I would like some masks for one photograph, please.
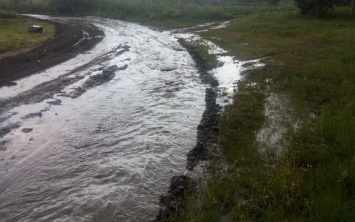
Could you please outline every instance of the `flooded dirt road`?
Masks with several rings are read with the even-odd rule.
[[[211,42],[203,39],[192,32],[207,28],[223,28],[227,23],[215,26],[209,24],[195,28],[160,32],[135,24],[114,20],[95,18],[56,18],[40,16],[40,18],[65,23],[74,23],[82,28],[82,37],[73,46],[87,40],[100,39],[99,43],[89,51],[80,52],[72,59],[17,81],[9,87],[0,87],[0,218],[4,221],[152,221],[158,213],[160,195],[167,194],[171,177],[185,174],[187,165],[191,158],[188,151],[205,146],[200,140],[205,136],[204,125],[211,125],[209,120],[217,118],[219,107],[230,103],[237,88],[237,82],[242,78],[241,72],[250,68],[262,65],[259,60],[239,61]],[[203,80],[190,54],[178,42],[179,37],[191,43],[198,42],[209,48],[209,53],[216,55],[219,66],[207,73],[220,84],[209,85]],[[201,171],[195,169],[189,175],[198,176]],[[208,97],[214,104],[218,93],[217,104],[211,106],[207,101]],[[88,32],[94,25],[99,31]],[[208,107],[212,108],[213,112],[206,115]]]
[[[105,36],[91,36],[84,32],[84,38],[103,38],[91,51],[79,54],[75,57],[61,64],[17,81],[17,85],[0,88],[0,215],[1,221],[148,221],[155,218],[158,211],[159,197],[167,191],[171,176],[184,174],[186,164],[186,153],[196,144],[196,128],[199,123],[205,107],[204,99],[206,87],[201,82],[193,61],[187,51],[179,45],[176,38],[168,32],[161,33],[135,24],[112,20],[93,18],[78,19],[62,18],[50,18],[64,22],[74,20],[84,26],[88,24],[96,26],[104,32]]]

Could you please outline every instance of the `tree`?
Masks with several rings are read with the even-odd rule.
[[[274,6],[279,5],[277,4],[281,1],[279,0],[266,0],[270,3],[269,4]]]
[[[337,5],[345,5],[346,6],[351,5],[351,4],[353,0],[334,0],[334,3]]]
[[[300,13],[303,15],[309,15],[317,17],[320,17],[324,15],[333,7],[334,3],[334,1],[332,0],[294,0],[296,4],[300,10]]]
[[[70,8],[73,13],[77,12],[76,11],[76,10],[73,6],[73,4],[71,0],[68,0],[66,1]]]
[[[91,3],[92,5],[93,0],[52,0],[51,2],[55,9],[56,8],[59,12],[66,13],[77,13],[77,12],[90,9]]]
[[[355,0],[334,0],[336,5],[346,6],[350,6],[352,10],[355,10]]]

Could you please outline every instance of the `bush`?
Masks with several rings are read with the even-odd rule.
[[[17,18],[17,15],[15,13],[6,11],[0,11],[0,20],[1,18],[4,19],[13,19]]]
[[[303,15],[309,15],[317,17],[320,17],[326,14],[330,8],[331,9],[333,7],[334,1],[332,0],[295,0],[296,5],[297,5],[300,10],[300,13]]]
[[[277,4],[281,1],[279,0],[268,0],[269,4],[274,6],[279,5]]]
[[[355,1],[353,0],[334,0],[334,3],[337,5],[346,6],[353,5],[351,4],[355,3]]]

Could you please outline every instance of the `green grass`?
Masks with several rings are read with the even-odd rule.
[[[138,22],[145,25],[149,25],[162,28],[180,28],[208,22],[230,20],[242,16],[257,13],[265,13],[273,10],[276,8],[271,6],[265,1],[260,0],[258,4],[234,4],[214,6],[210,5],[200,5],[194,4],[190,1],[172,1],[158,0],[153,2],[144,0],[89,0],[84,7],[77,10],[77,15],[93,15],[129,21]],[[65,14],[72,13],[69,7],[66,11],[62,11],[63,9],[53,1],[41,0],[22,0],[18,5],[14,4],[9,0],[0,0],[0,6],[8,10],[15,10],[22,13],[49,13],[56,14],[61,13]],[[276,7],[281,10],[283,7]]]
[[[192,4],[178,4],[162,2],[154,3],[150,3],[142,2],[138,4],[136,2],[128,1],[117,1],[113,6],[109,3],[104,3],[99,6],[95,7],[92,13],[102,16],[137,22],[147,25],[151,25],[164,28],[179,28],[208,22],[228,20],[255,12],[264,12],[270,10],[270,6],[266,4],[256,6],[252,5],[241,5],[219,6],[211,6],[209,5],[203,6]]]
[[[3,53],[11,51],[26,50],[36,47],[49,38],[53,37],[55,33],[55,29],[54,25],[48,23],[37,21],[32,19],[24,18],[17,18],[13,19],[0,19],[0,53]],[[28,28],[34,24],[40,25],[44,27],[44,32],[41,34],[28,33]]]
[[[156,4],[142,3],[138,4],[132,1],[117,1],[113,5],[103,1],[85,13],[132,21],[167,28],[181,27],[205,22],[238,19],[225,29],[209,31],[203,34],[205,38],[212,40],[242,60],[264,58],[265,68],[248,71],[244,81],[240,82],[234,103],[228,107],[221,117],[219,141],[221,150],[228,164],[220,169],[216,169],[201,185],[200,194],[189,198],[184,209],[179,209],[178,213],[172,216],[171,221],[349,221],[353,221],[355,214],[355,116],[355,14],[346,8],[337,8],[327,17],[322,20],[299,16],[291,1],[284,0],[278,7],[271,7],[266,4],[248,4],[219,7],[160,3]],[[281,149],[257,140],[257,134],[272,120],[265,112],[271,94],[282,96],[287,100],[283,105],[287,115],[281,115],[286,128]],[[9,37],[11,28],[10,22],[23,22],[20,20],[0,20],[2,29],[0,41],[4,39],[16,39],[16,35]],[[201,45],[196,46],[207,64],[215,59],[206,54],[206,49]],[[16,48],[22,43],[6,43],[1,45],[11,45]],[[273,111],[277,113],[282,111],[276,105]],[[28,23],[21,30],[27,32]],[[40,0],[36,0],[44,6],[49,8]],[[218,162],[212,159],[211,164]]]
[[[216,173],[201,187],[202,194],[191,199],[187,208],[181,210],[171,221],[353,221],[355,216],[355,120],[355,21],[352,12],[343,8],[337,9],[325,19],[321,20],[298,16],[297,11],[291,7],[285,9],[248,15],[234,22],[225,29],[212,31],[203,34],[243,60],[264,57],[266,67],[248,72],[245,82],[241,82],[234,102],[221,117],[220,147],[229,164],[222,173]],[[272,151],[275,147],[269,147],[257,138],[258,132],[267,124],[268,116],[264,114],[266,99],[272,93],[287,98],[287,114],[293,118],[281,121],[289,122],[281,152]],[[280,111],[276,107],[274,112]]]

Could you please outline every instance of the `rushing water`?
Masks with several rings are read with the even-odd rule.
[[[17,101],[14,105],[10,106],[0,115],[0,128],[13,129],[0,140],[0,221],[148,221],[154,218],[158,211],[159,196],[167,192],[171,176],[184,174],[187,153],[196,143],[196,128],[201,118],[204,107],[205,86],[201,84],[198,73],[190,56],[171,34],[158,32],[135,24],[98,18],[74,19],[59,18],[63,21],[69,20],[84,24],[88,23],[93,24],[104,31],[105,37],[92,51],[82,54],[64,63],[32,76],[19,80],[17,86],[0,88],[0,102]],[[97,75],[114,66],[114,76],[110,81],[88,89],[83,93],[73,96],[91,76]],[[36,97],[39,91],[42,96],[46,94],[45,87],[74,77],[78,79],[59,91],[40,101]],[[25,94],[26,102],[21,100]]]
[[[218,100],[221,105],[229,103],[241,77],[240,73],[246,69],[243,65],[248,62],[250,67],[262,66],[258,60],[244,62],[236,60],[212,42],[201,39],[197,34],[186,34],[190,29],[168,32],[160,32],[135,24],[113,20],[93,18],[53,18],[41,16],[41,18],[56,20],[62,22],[74,22],[84,25],[93,25],[103,30],[105,36],[90,36],[85,32],[85,38],[102,38],[101,42],[88,52],[80,54],[68,61],[18,81],[16,86],[0,88],[0,133],[6,129],[11,132],[0,138],[0,221],[149,221],[155,218],[158,211],[159,196],[167,192],[171,176],[185,174],[186,154],[196,143],[196,128],[200,121],[205,105],[204,99],[206,86],[201,83],[198,72],[190,55],[177,42],[177,37],[193,42],[197,40],[210,48],[210,54],[216,54],[221,65],[211,71],[219,81],[220,96]],[[197,28],[224,28],[228,23],[224,23],[214,27],[210,23]],[[110,77],[101,83],[100,78],[106,74]]]

